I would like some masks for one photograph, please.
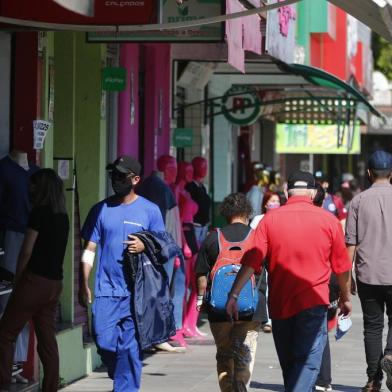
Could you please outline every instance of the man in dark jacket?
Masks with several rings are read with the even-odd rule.
[[[108,167],[115,195],[100,202],[91,209],[82,230],[82,236],[85,241],[85,249],[81,259],[82,279],[81,295],[87,302],[91,303],[91,293],[88,283],[94,260],[96,251],[98,251],[98,264],[95,281],[95,300],[92,308],[94,337],[103,362],[107,366],[109,375],[114,381],[114,391],[119,392],[137,392],[140,388],[142,364],[139,338],[133,310],[134,298],[131,281],[129,278],[128,251],[136,255],[145,251],[146,246],[141,239],[133,235],[141,231],[156,232],[164,232],[165,228],[159,207],[134,193],[134,188],[140,180],[141,164],[130,156],[122,156]]]

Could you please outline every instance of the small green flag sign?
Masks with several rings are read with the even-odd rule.
[[[121,91],[125,90],[126,86],[126,69],[121,67],[104,67],[102,75],[102,84],[103,90],[108,91]]]
[[[175,128],[174,130],[173,139],[173,143],[174,147],[180,148],[187,147],[191,147],[193,144],[193,129],[191,128]]]

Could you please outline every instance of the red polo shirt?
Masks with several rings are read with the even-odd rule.
[[[286,319],[306,309],[321,305],[329,305],[329,281],[332,267],[334,273],[338,274],[351,270],[351,264],[346,248],[341,224],[336,217],[319,207],[314,206],[310,198],[301,196],[291,196],[285,206],[267,213],[256,229],[254,235],[255,247],[245,254],[242,263],[260,272],[263,258],[267,257],[268,262],[269,304],[271,319]]]

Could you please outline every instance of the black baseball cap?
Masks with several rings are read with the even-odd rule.
[[[316,189],[316,183],[315,178],[311,173],[299,170],[290,174],[289,178],[288,179],[288,189]]]
[[[141,170],[141,165],[138,160],[130,156],[128,156],[124,155],[119,157],[112,163],[108,165],[107,165],[106,169],[109,170],[116,170],[122,173],[127,174],[131,174],[131,173],[137,176],[140,176]]]
[[[383,150],[376,150],[371,156],[368,162],[368,167],[369,169],[378,170],[385,170],[392,169],[392,155],[389,153]]]
[[[322,171],[321,170],[317,170],[314,174],[314,176],[316,180],[316,181],[323,182],[328,180],[328,178],[326,174]]]

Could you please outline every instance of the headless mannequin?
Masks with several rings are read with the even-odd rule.
[[[194,176],[193,181],[187,184],[186,189],[190,194],[193,200],[198,204],[199,210],[194,219],[195,233],[199,247],[206,237],[208,232],[208,228],[210,220],[210,212],[211,200],[203,183],[203,181],[207,174],[208,168],[208,164],[206,159],[202,157],[196,157],[192,160],[192,164],[194,171]]]
[[[17,150],[12,150],[9,154],[10,158],[16,163],[24,169],[28,171],[30,167],[29,166],[27,153]]]
[[[184,335],[188,337],[195,337],[206,336],[197,329],[198,312],[196,308],[197,294],[195,267],[198,246],[196,237],[194,233],[193,221],[194,217],[198,210],[198,205],[192,199],[189,193],[185,190],[185,186],[193,180],[193,166],[187,162],[180,162],[178,169],[177,183],[179,196],[179,204],[181,220],[183,225],[184,240],[187,244],[191,254],[186,254],[186,286],[190,291],[189,299],[185,307],[185,312],[183,325]]]
[[[178,188],[175,183],[177,175],[177,162],[175,158],[169,155],[162,155],[157,162],[158,171],[162,174],[162,178],[171,189],[173,191],[178,206],[179,200],[179,195]],[[183,301],[185,294],[185,285],[179,274],[183,274],[184,266],[181,271],[181,265],[182,261],[177,257],[174,264],[174,271],[173,275],[174,283],[173,298],[174,306],[181,306],[181,313],[174,311],[178,314],[180,314],[181,322],[183,318]],[[176,215],[173,218],[175,225],[175,230],[180,231],[175,237],[180,239],[178,245],[182,248],[185,254],[184,244],[187,244],[183,241],[182,226],[179,210],[177,206],[175,211],[172,212]],[[179,343],[183,347],[187,346],[184,337],[182,325],[181,326],[177,325],[176,334],[170,339]],[[180,301],[176,300],[176,296],[181,296]]]
[[[31,173],[30,169],[33,171],[37,169],[34,165],[30,167],[27,153],[19,150],[13,149],[6,158],[2,159],[0,164],[2,167],[0,170],[3,174],[0,175],[0,203],[5,203],[5,216],[7,216],[9,211],[13,212],[13,221],[16,226],[10,225],[9,221],[3,220],[4,216],[1,217],[1,225],[0,230],[4,231],[4,250],[5,254],[0,266],[6,280],[12,280],[17,268],[18,255],[22,244],[26,228],[29,211],[29,204],[27,201],[27,197],[29,177]],[[29,342],[29,324],[26,324],[16,340],[14,359],[15,363],[22,363],[27,361],[28,348]],[[4,311],[9,298],[9,295],[4,295],[0,297],[0,314]],[[25,378],[20,375],[16,376],[16,382],[28,382]],[[16,169],[14,163],[24,170]],[[8,174],[3,177],[4,173]]]

